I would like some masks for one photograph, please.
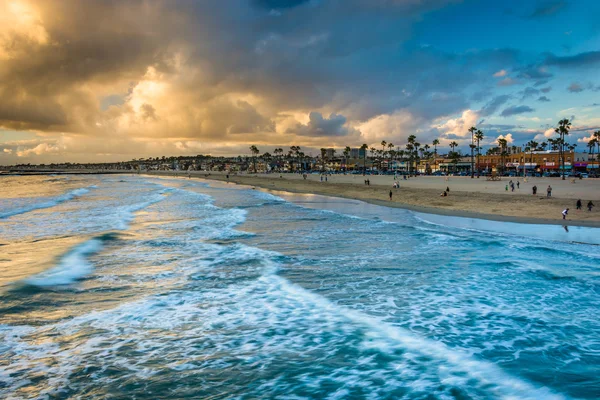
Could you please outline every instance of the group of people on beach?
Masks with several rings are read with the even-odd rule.
[[[582,203],[581,199],[578,199],[576,203],[576,208],[577,210],[581,210],[582,208]],[[587,203],[588,212],[589,211],[591,212],[593,207],[595,206],[591,200]]]
[[[511,179],[507,185],[506,184],[505,191],[508,191],[509,187],[513,193],[515,189],[515,184]],[[516,186],[518,190],[520,187],[520,183],[517,179]]]

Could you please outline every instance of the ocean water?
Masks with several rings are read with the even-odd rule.
[[[533,399],[600,398],[600,258],[598,230],[497,223],[427,215],[320,196],[274,193],[207,181],[122,175],[108,176],[1,177],[0,212],[0,398],[170,399],[183,398],[222,399]]]

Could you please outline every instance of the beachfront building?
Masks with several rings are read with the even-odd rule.
[[[528,172],[536,172],[540,173],[556,171],[554,172],[562,172],[562,167],[559,152],[555,150],[524,152],[511,154],[507,154],[503,156],[499,154],[483,155],[479,156],[479,162],[476,166],[476,169],[485,173],[501,169],[508,172],[512,171],[522,174],[524,170]],[[598,168],[598,162],[594,161],[595,156],[587,153],[579,153],[566,151],[564,166],[566,172],[585,172]],[[504,160],[504,165],[501,164]]]
[[[439,164],[439,170],[443,172],[452,174],[456,173],[463,174],[469,174],[471,169],[471,161],[470,157],[461,157],[457,159],[444,158]]]

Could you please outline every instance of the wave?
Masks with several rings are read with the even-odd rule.
[[[37,203],[30,204],[23,207],[11,210],[5,211],[0,213],[0,219],[4,219],[6,218],[40,209],[50,208],[73,199],[81,196],[87,193],[92,189],[97,187],[94,185],[85,188],[81,188],[75,189],[64,194],[48,200]]]
[[[465,380],[474,380],[478,382],[478,386],[494,392],[499,398],[540,399],[564,399],[562,395],[551,392],[547,387],[538,388],[525,381],[505,373],[501,368],[490,362],[478,360],[467,354],[455,349],[451,349],[442,343],[417,336],[405,329],[394,326],[379,319],[366,314],[331,302],[326,298],[311,292],[279,276],[273,274],[264,276],[260,279],[270,280],[272,284],[277,286],[294,297],[313,304],[316,308],[334,313],[343,316],[356,324],[367,328],[366,334],[380,351],[392,353],[399,351],[406,351],[426,356],[434,360],[439,360],[446,364],[439,367],[440,371],[445,370],[445,374],[456,375],[452,379],[458,381],[462,375],[466,375]],[[388,345],[382,344],[376,339],[383,339]]]
[[[28,285],[43,287],[67,285],[71,284],[87,275],[93,271],[93,267],[88,258],[92,255],[97,253],[103,248],[105,240],[110,240],[115,235],[105,234],[86,241],[74,247],[61,258],[56,266],[48,270],[38,274],[25,280],[24,283]]]

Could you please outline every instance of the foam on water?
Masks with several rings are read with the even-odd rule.
[[[411,213],[401,212],[374,220],[377,209],[349,218],[337,213],[344,205],[322,212],[253,190],[213,188],[182,180],[137,181],[128,204],[120,205],[108,199],[115,212],[109,226],[121,220],[125,229],[114,244],[96,243],[97,235],[65,255],[58,264],[73,266],[50,274],[67,282],[82,276],[65,276],[61,271],[74,271],[93,260],[97,271],[75,291],[47,291],[32,311],[28,326],[13,322],[0,326],[0,397],[130,397],[151,393],[153,398],[382,398],[561,399],[569,396],[593,398],[600,382],[589,370],[600,358],[597,317],[596,256],[586,247],[524,238],[516,244],[513,236],[489,234],[429,224],[417,225]],[[55,298],[61,309],[78,311],[47,323],[38,320]],[[574,276],[578,279],[549,279],[538,275],[541,268]],[[0,299],[25,308],[15,294]],[[110,307],[101,306],[114,298],[123,300]],[[107,181],[111,191],[125,183]],[[8,319],[0,310],[0,323]]]
[[[13,216],[30,212],[35,210],[54,207],[60,204],[81,196],[89,192],[89,190],[96,187],[94,184],[85,188],[80,188],[72,190],[62,195],[50,199],[40,200],[36,199],[37,201],[29,199],[30,203],[14,209],[11,209],[0,212],[0,219],[4,219]]]
[[[102,240],[98,238],[94,238],[78,245],[63,256],[55,267],[29,278],[25,280],[25,283],[37,286],[50,286],[67,285],[72,283],[76,280],[87,275],[94,269],[88,259],[89,256],[98,252],[102,247]]]

